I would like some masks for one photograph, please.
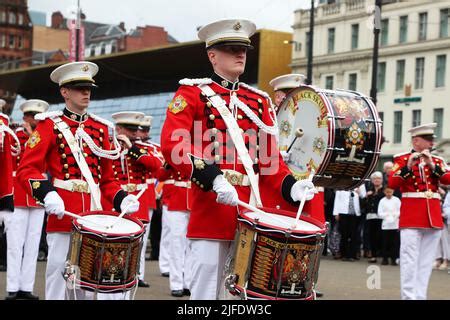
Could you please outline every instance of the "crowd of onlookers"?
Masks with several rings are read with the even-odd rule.
[[[370,180],[354,190],[348,191],[336,191],[329,189],[325,189],[325,209],[326,219],[330,224],[329,232],[325,242],[323,254],[327,255],[331,254],[334,259],[340,259],[344,261],[355,261],[365,257],[369,263],[380,263],[384,265],[399,265],[400,238],[399,223],[401,200],[401,193],[388,187],[388,177],[392,170],[393,162],[385,162],[383,168],[383,172],[377,171],[370,176]],[[449,270],[450,240],[448,219],[450,215],[450,195],[445,186],[441,186],[440,191],[442,198],[442,218],[444,222],[440,244],[436,254],[435,269]]]

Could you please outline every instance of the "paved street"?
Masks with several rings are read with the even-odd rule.
[[[370,264],[365,260],[350,262],[336,261],[329,257],[323,257],[321,263],[318,288],[324,295],[323,300],[394,300],[400,298],[399,266],[383,266]],[[151,288],[139,288],[136,295],[136,300],[160,300],[177,299],[170,295],[168,278],[160,277],[157,261],[146,261],[146,280],[151,284]],[[429,299],[442,300],[450,300],[450,274],[444,271],[433,271],[429,288]],[[35,293],[42,298],[44,297],[44,284],[45,262],[39,262],[38,265],[35,289]],[[0,285],[3,290],[1,298],[5,296],[6,280],[6,273],[1,272],[0,275]],[[368,289],[367,282],[368,282],[373,289]],[[185,297],[181,299],[189,299]]]

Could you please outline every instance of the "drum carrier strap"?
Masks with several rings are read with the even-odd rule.
[[[202,84],[197,87],[204,93],[211,104],[217,109],[224,121],[229,132],[238,154],[243,164],[250,181],[251,191],[250,203],[255,200],[258,207],[262,207],[262,203],[259,190],[258,179],[258,175],[256,175],[253,169],[253,164],[241,134],[241,130],[232,114],[228,108],[225,101],[218,95],[206,84]]]

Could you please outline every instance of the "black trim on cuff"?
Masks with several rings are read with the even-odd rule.
[[[43,204],[44,203],[44,199],[47,194],[52,191],[56,191],[56,190],[49,180],[34,180],[30,179],[29,182],[31,187],[32,193],[32,197],[38,201]]]
[[[282,186],[282,195],[285,200],[291,204],[295,206],[299,206],[300,204],[300,202],[298,201],[294,201],[291,196],[291,190],[293,186],[297,181],[294,176],[290,175],[287,175],[283,181]]]
[[[433,175],[438,178],[439,178],[446,173],[441,167],[441,166],[437,164],[436,163],[435,168],[433,172]]]
[[[134,145],[129,149],[128,154],[129,156],[135,160],[138,160],[141,156],[146,155],[147,155],[147,151],[146,150],[135,145]]]
[[[0,211],[9,211],[13,212],[14,210],[14,200],[13,195],[9,195],[0,199]]]
[[[207,191],[212,190],[213,186],[213,182],[215,178],[219,175],[224,174],[220,169],[215,163],[209,164],[203,159],[198,158],[191,155],[191,159],[193,170],[192,172],[191,181],[201,188],[202,190]]]
[[[403,179],[407,179],[408,178],[412,175],[412,171],[406,166],[401,169],[399,174]]]
[[[115,211],[121,213],[121,209],[120,207],[123,200],[127,195],[128,197],[128,193],[123,190],[119,190],[114,197],[113,202]]]

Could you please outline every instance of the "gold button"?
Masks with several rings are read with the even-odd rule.
[[[130,179],[133,180],[135,178],[132,176],[130,176]]]
[[[65,178],[68,179],[70,178],[70,174],[66,173],[68,174],[65,174]]]
[[[114,165],[111,167],[114,169],[117,167]]]
[[[208,102],[206,103],[207,107],[211,108],[212,106],[211,102]]]
[[[64,169],[68,169],[69,165],[68,167],[68,164],[64,164]]]
[[[197,181],[196,178],[192,178],[192,181],[195,182]]]
[[[85,158],[89,156],[88,155],[87,153],[83,153],[83,155]]]
[[[220,155],[217,155],[214,157],[216,162],[219,162],[221,158]]]
[[[86,148],[87,146],[87,144],[85,143],[83,143],[83,147]]]
[[[212,113],[209,117],[209,119],[213,121],[214,119],[215,121],[215,117]]]
[[[214,147],[216,148],[220,147],[220,142],[216,141],[214,143]]]
[[[240,121],[241,119],[242,121],[243,117],[242,115],[238,115],[237,117]]]
[[[67,156],[66,154],[62,154],[61,156],[64,160],[65,158],[66,160]]]
[[[212,132],[214,135],[218,133],[218,129],[217,128],[213,128],[212,131]]]
[[[103,142],[103,138],[101,136],[99,139],[100,142]]]
[[[66,146],[64,144],[60,144],[60,148],[62,149]]]
[[[129,173],[133,173],[133,171],[131,170],[129,170]]]
[[[58,134],[58,138],[61,139],[63,138],[63,135],[62,134]]]
[[[177,179],[181,181],[183,179],[180,177]]]
[[[101,174],[99,174],[98,177],[98,179],[101,179]]]
[[[258,103],[262,103],[262,100],[260,99],[258,99]]]
[[[201,183],[200,188],[202,188],[203,190],[204,186],[203,183],[202,185]]]
[[[54,129],[54,130],[58,130],[58,128],[55,124]]]
[[[80,127],[83,128],[85,127],[84,124],[81,124]]]
[[[195,184],[200,185],[200,182],[198,181],[195,182],[197,183]]]
[[[263,110],[261,109],[259,109],[259,113],[262,114],[263,112]]]
[[[259,159],[257,158],[255,158],[254,161],[255,164],[258,164],[259,163]]]
[[[101,127],[99,131],[101,132],[99,133],[104,133],[104,131]]]

